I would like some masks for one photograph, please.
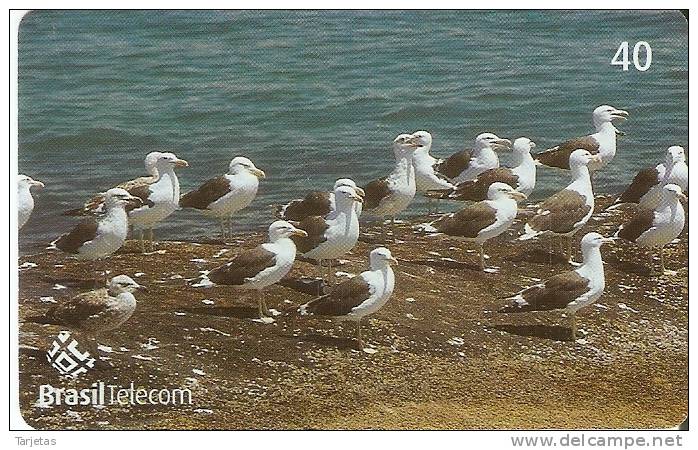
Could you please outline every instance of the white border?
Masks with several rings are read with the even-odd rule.
[[[366,445],[377,446],[384,445],[411,448],[427,448],[435,444],[434,439],[438,439],[439,443],[478,448],[511,448],[510,437],[528,434],[563,437],[567,431],[528,433],[511,431],[481,432],[474,431],[445,433],[419,432],[400,433],[396,432],[236,432],[234,444],[227,441],[229,432],[158,432],[154,433],[132,432],[34,432],[6,432],[7,442],[16,445],[15,436],[56,438],[59,446],[75,448],[91,447],[112,448],[134,445],[140,448],[166,444],[182,447],[196,447],[213,443],[236,447],[282,445],[287,448],[311,448],[320,443],[341,448]],[[3,357],[2,379],[4,387],[10,384],[10,392],[3,391],[4,405],[9,405],[11,414],[8,418],[6,408],[2,408],[2,418],[14,429],[32,430],[19,415],[17,317],[17,239],[15,214],[9,214],[9,220],[2,223],[11,239],[2,244],[10,260],[4,262],[6,278],[12,297],[7,299],[11,308],[9,343],[7,333],[2,333],[3,348],[10,350],[10,368]],[[195,6],[203,8],[223,9],[240,6],[247,6],[262,9],[292,8],[297,9],[334,8],[357,9],[456,9],[471,6],[462,2],[437,0],[426,4],[412,0],[356,1],[350,3],[333,1],[305,0],[290,3],[271,0],[259,0],[253,4],[245,5],[221,1],[199,1]],[[9,74],[10,96],[4,104],[9,105],[12,113],[10,118],[7,109],[3,110],[3,124],[10,123],[9,131],[11,160],[8,177],[3,185],[4,199],[11,195],[10,213],[15,210],[15,177],[17,166],[17,30],[25,11],[9,11],[9,28],[3,39],[3,49],[9,49]],[[645,9],[686,9],[689,2],[666,1],[658,2],[618,0],[612,2],[596,0],[561,4],[550,1],[528,1],[522,2],[491,0],[487,9],[597,9],[610,8]],[[178,1],[171,2],[155,1],[148,2],[128,0],[102,2],[98,5],[84,0],[60,2],[62,8],[187,8],[193,5]],[[30,5],[39,8],[58,8],[57,2],[35,1]],[[696,443],[695,432],[682,433],[684,446]],[[600,431],[593,434],[601,435],[638,436],[638,432],[610,432]],[[689,32],[690,57],[693,58],[698,45]],[[695,349],[691,354],[689,371],[695,374]],[[697,349],[695,332],[689,343],[690,348]],[[694,139],[693,120],[689,120],[689,136]],[[689,100],[689,112],[694,102],[695,89]],[[689,86],[697,76],[689,72]],[[695,401],[695,386],[689,402]],[[668,432],[644,433],[649,436]],[[8,380],[8,373],[16,374]],[[689,259],[693,253],[689,247]],[[694,271],[690,270],[689,281]],[[698,429],[698,422],[692,428]]]

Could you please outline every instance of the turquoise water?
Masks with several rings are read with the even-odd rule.
[[[272,220],[269,205],[301,195],[311,188],[329,188],[337,177],[350,176],[361,184],[387,173],[393,164],[390,142],[398,133],[427,129],[434,135],[433,154],[443,157],[463,148],[480,132],[490,131],[504,137],[530,136],[542,150],[564,139],[592,132],[591,110],[604,102],[631,112],[631,119],[620,126],[626,133],[614,162],[595,178],[597,192],[616,192],[631,179],[637,169],[659,162],[669,144],[688,145],[688,105],[687,24],[679,12],[534,12],[417,11],[413,12],[253,12],[160,12],[32,12],[22,20],[19,37],[19,170],[47,183],[47,188],[37,194],[37,208],[22,232],[22,247],[36,247],[70,228],[76,220],[60,216],[62,210],[77,206],[90,194],[142,173],[142,156],[155,149],[169,149],[192,164],[179,173],[183,192],[224,171],[233,155],[246,155],[267,172],[255,203],[236,218],[238,230],[263,228]],[[160,238],[193,238],[214,233],[218,228],[192,211],[179,211],[159,227]],[[623,70],[609,64],[621,41],[647,41],[653,49],[653,63],[648,71]],[[542,169],[535,196],[540,198],[567,184],[563,172]],[[420,200],[409,212],[417,214],[425,207]]]

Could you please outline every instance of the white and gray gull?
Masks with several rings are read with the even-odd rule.
[[[265,322],[271,322],[270,312],[263,297],[262,290],[280,281],[291,270],[296,258],[296,246],[291,237],[296,236],[307,236],[306,232],[297,228],[288,222],[279,220],[272,223],[269,228],[267,242],[242,252],[231,261],[203,274],[201,281],[194,287],[210,287],[214,285],[223,285],[236,286],[240,288],[256,290],[260,317]]]
[[[475,243],[479,246],[480,264],[480,270],[485,270],[485,259],[483,246],[486,241],[500,235],[512,225],[517,215],[518,209],[517,201],[525,200],[526,196],[505,183],[495,182],[488,187],[488,199],[469,206],[457,212],[445,215],[433,222],[419,226],[421,230],[433,235],[447,235]]]
[[[616,135],[621,133],[613,124],[613,120],[626,120],[629,114],[628,112],[608,105],[602,105],[593,110],[593,122],[596,132],[590,135],[569,140],[536,155],[535,158],[538,163],[545,166],[566,169],[570,169],[569,158],[572,152],[578,149],[584,149],[593,154],[598,154],[600,158],[589,166],[590,171],[601,169],[612,161],[616,153]]]
[[[144,160],[144,165],[147,175],[138,177],[128,181],[123,182],[113,187],[128,190],[135,187],[154,182],[158,179],[158,171],[156,167],[157,160],[161,153],[158,150],[147,154]],[[79,216],[99,214],[103,212],[104,200],[104,193],[100,193],[84,203],[82,207],[65,211],[62,215],[73,216]]]
[[[510,148],[511,144],[510,140],[499,137],[492,133],[482,133],[476,137],[473,150],[466,149],[456,153],[436,165],[435,170],[449,179],[453,184],[474,179],[480,174],[487,170],[499,167],[499,159],[496,151]]]
[[[354,321],[356,325],[356,336],[358,345],[360,349],[364,348],[361,330],[361,319],[378,311],[386,304],[393,292],[395,285],[395,275],[389,263],[398,263],[386,247],[379,247],[370,252],[369,258],[370,268],[357,276],[351,278],[332,288],[331,292],[300,306],[299,311],[302,316],[312,316],[329,317],[343,321]]]
[[[614,240],[610,238],[605,238],[597,233],[593,232],[585,235],[581,241],[581,249],[583,257],[583,264],[574,270],[561,273],[541,283],[529,287],[506,299],[512,301],[509,305],[502,308],[498,312],[509,313],[516,313],[534,311],[562,310],[570,316],[571,322],[570,330],[572,340],[576,339],[576,314],[580,309],[597,301],[603,293],[605,286],[605,279],[603,262],[600,250],[602,244]]]
[[[153,228],[160,222],[168,217],[179,208],[180,192],[180,185],[174,168],[189,167],[188,162],[179,158],[173,153],[166,152],[158,155],[155,163],[155,167],[158,173],[158,177],[155,181],[142,183],[129,188],[128,192],[142,200],[144,205],[129,211],[129,221],[135,232],[143,233],[148,232],[148,239],[151,251],[153,246]],[[144,246],[142,241],[142,251]]]
[[[688,188],[688,166],[685,159],[685,152],[682,146],[672,146],[667,149],[664,163],[660,163],[656,167],[652,167],[641,170],[634,178],[631,184],[617,199],[616,204],[629,203],[639,203],[640,207],[647,208],[653,208],[657,206],[663,195],[662,192],[664,186],[668,184],[674,184],[680,187],[685,194]]]
[[[27,175],[19,174],[17,180],[17,199],[18,229],[21,229],[27,222],[34,209],[34,199],[31,192],[31,188],[35,187],[38,188],[43,188],[44,184],[41,182],[33,179]]]
[[[615,237],[636,243],[639,247],[652,248],[660,247],[660,261],[662,273],[673,273],[665,269],[664,258],[664,247],[678,237],[685,225],[685,212],[680,200],[688,201],[679,186],[674,184],[667,184],[662,189],[661,200],[652,208],[639,208],[628,222],[620,226]]]
[[[531,155],[531,150],[535,147],[535,143],[528,138],[520,137],[515,140],[512,147],[513,155],[513,168],[501,167],[486,170],[472,180],[459,183],[451,189],[429,191],[427,197],[461,201],[481,201],[487,198],[488,189],[491,184],[497,182],[505,183],[528,197],[535,188],[536,178],[536,165]]]
[[[256,167],[254,163],[246,157],[237,156],[229,164],[228,174],[218,176],[207,181],[198,188],[182,196],[179,203],[181,208],[192,208],[200,211],[203,215],[220,220],[221,236],[224,240],[232,236],[232,216],[239,211],[250,205],[256,196],[259,184],[259,180],[265,178],[265,173]]]
[[[355,207],[356,203],[361,204],[363,200],[351,186],[340,186],[334,190],[334,199],[336,210],[325,217],[319,216],[309,216],[296,224],[297,228],[305,231],[308,236],[299,236],[293,238],[300,253],[305,257],[316,261],[322,268],[322,261],[328,261],[328,281],[332,276],[332,260],[343,256],[354,248],[359,238],[359,222]]]
[[[385,237],[384,219],[388,217],[392,219],[393,224],[395,217],[407,208],[414,198],[416,191],[415,169],[413,163],[413,155],[417,147],[414,137],[409,134],[401,134],[394,139],[392,146],[396,162],[395,167],[390,175],[370,182],[363,188],[365,192],[365,199],[363,208],[366,214],[380,218],[384,241]]]
[[[76,226],[68,233],[63,235],[51,243],[51,249],[58,249],[74,255],[79,259],[96,260],[110,255],[118,250],[124,244],[128,231],[128,219],[126,207],[138,207],[143,204],[140,199],[129,194],[126,190],[119,188],[111,188],[104,196],[104,213],[97,216],[91,216],[86,218]]]
[[[73,255],[78,259],[95,261],[100,260],[112,254],[121,248],[125,242],[128,232],[128,218],[126,209],[142,205],[142,201],[137,197],[130,195],[126,190],[119,188],[111,188],[104,196],[104,213],[94,216],[88,216],[68,233],[61,236],[50,244],[49,249],[57,249]]]
[[[428,131],[415,131],[412,135],[415,139],[417,146],[413,156],[413,164],[415,169],[416,187],[416,191],[422,194],[435,190],[452,190],[454,186],[447,177],[437,171],[435,166],[441,161],[430,154],[432,143],[432,136]],[[432,197],[427,197],[429,202],[429,213],[432,214]]]
[[[364,190],[358,187],[354,181],[348,178],[341,178],[335,181],[332,192],[322,191],[313,191],[309,193],[302,199],[295,199],[284,205],[280,205],[276,206],[276,216],[281,219],[291,221],[301,221],[310,216],[318,216],[325,217],[332,213],[336,210],[334,191],[338,188],[344,186],[353,188],[359,196],[363,198],[365,194]],[[362,210],[362,203],[357,202],[355,205],[357,214],[360,217]]]
[[[526,240],[534,238],[544,234],[549,234],[567,237],[567,258],[571,264],[573,259],[571,238],[581,227],[587,223],[594,211],[594,197],[588,165],[601,159],[599,155],[593,155],[586,150],[578,149],[569,156],[572,179],[568,186],[552,196],[539,205],[534,216],[528,220],[524,227],[524,232],[519,239]]]

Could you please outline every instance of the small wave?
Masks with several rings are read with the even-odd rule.
[[[64,135],[42,136],[34,140],[28,140],[20,143],[21,151],[25,150],[38,151],[55,151],[63,149],[75,149],[90,148],[98,146],[154,146],[158,144],[158,140],[154,136],[138,134],[117,129],[104,127],[97,127],[95,128],[85,129],[75,134]]]

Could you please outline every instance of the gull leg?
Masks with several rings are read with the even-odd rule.
[[[263,293],[261,289],[258,289],[257,292],[258,292],[257,296],[259,313],[260,318],[264,318],[268,316],[268,309],[266,308],[266,304],[263,297]]]
[[[147,230],[148,250],[149,252],[153,252],[155,250],[154,239],[154,231],[152,227],[149,227]]]
[[[271,316],[271,312],[268,307],[265,299],[264,294],[262,294],[261,298],[262,308],[263,306],[264,315],[269,317]]]
[[[484,244],[480,242],[479,247],[480,264],[480,268],[483,272],[485,270],[485,266],[484,249]]]
[[[567,255],[568,263],[573,263],[572,243],[572,239],[574,239],[570,237],[566,237],[567,245]]]
[[[356,323],[356,337],[358,345],[359,350],[363,350],[364,349],[364,345],[362,337],[361,324],[361,320],[359,319]]]
[[[320,296],[323,294],[323,287],[322,268],[323,268],[321,259],[318,259],[317,262],[318,269],[318,273],[320,277],[318,281],[318,291],[317,295]]]
[[[140,229],[139,231],[138,229],[138,238],[140,242],[141,253],[145,253],[146,249],[145,248],[145,235],[144,230]]]

